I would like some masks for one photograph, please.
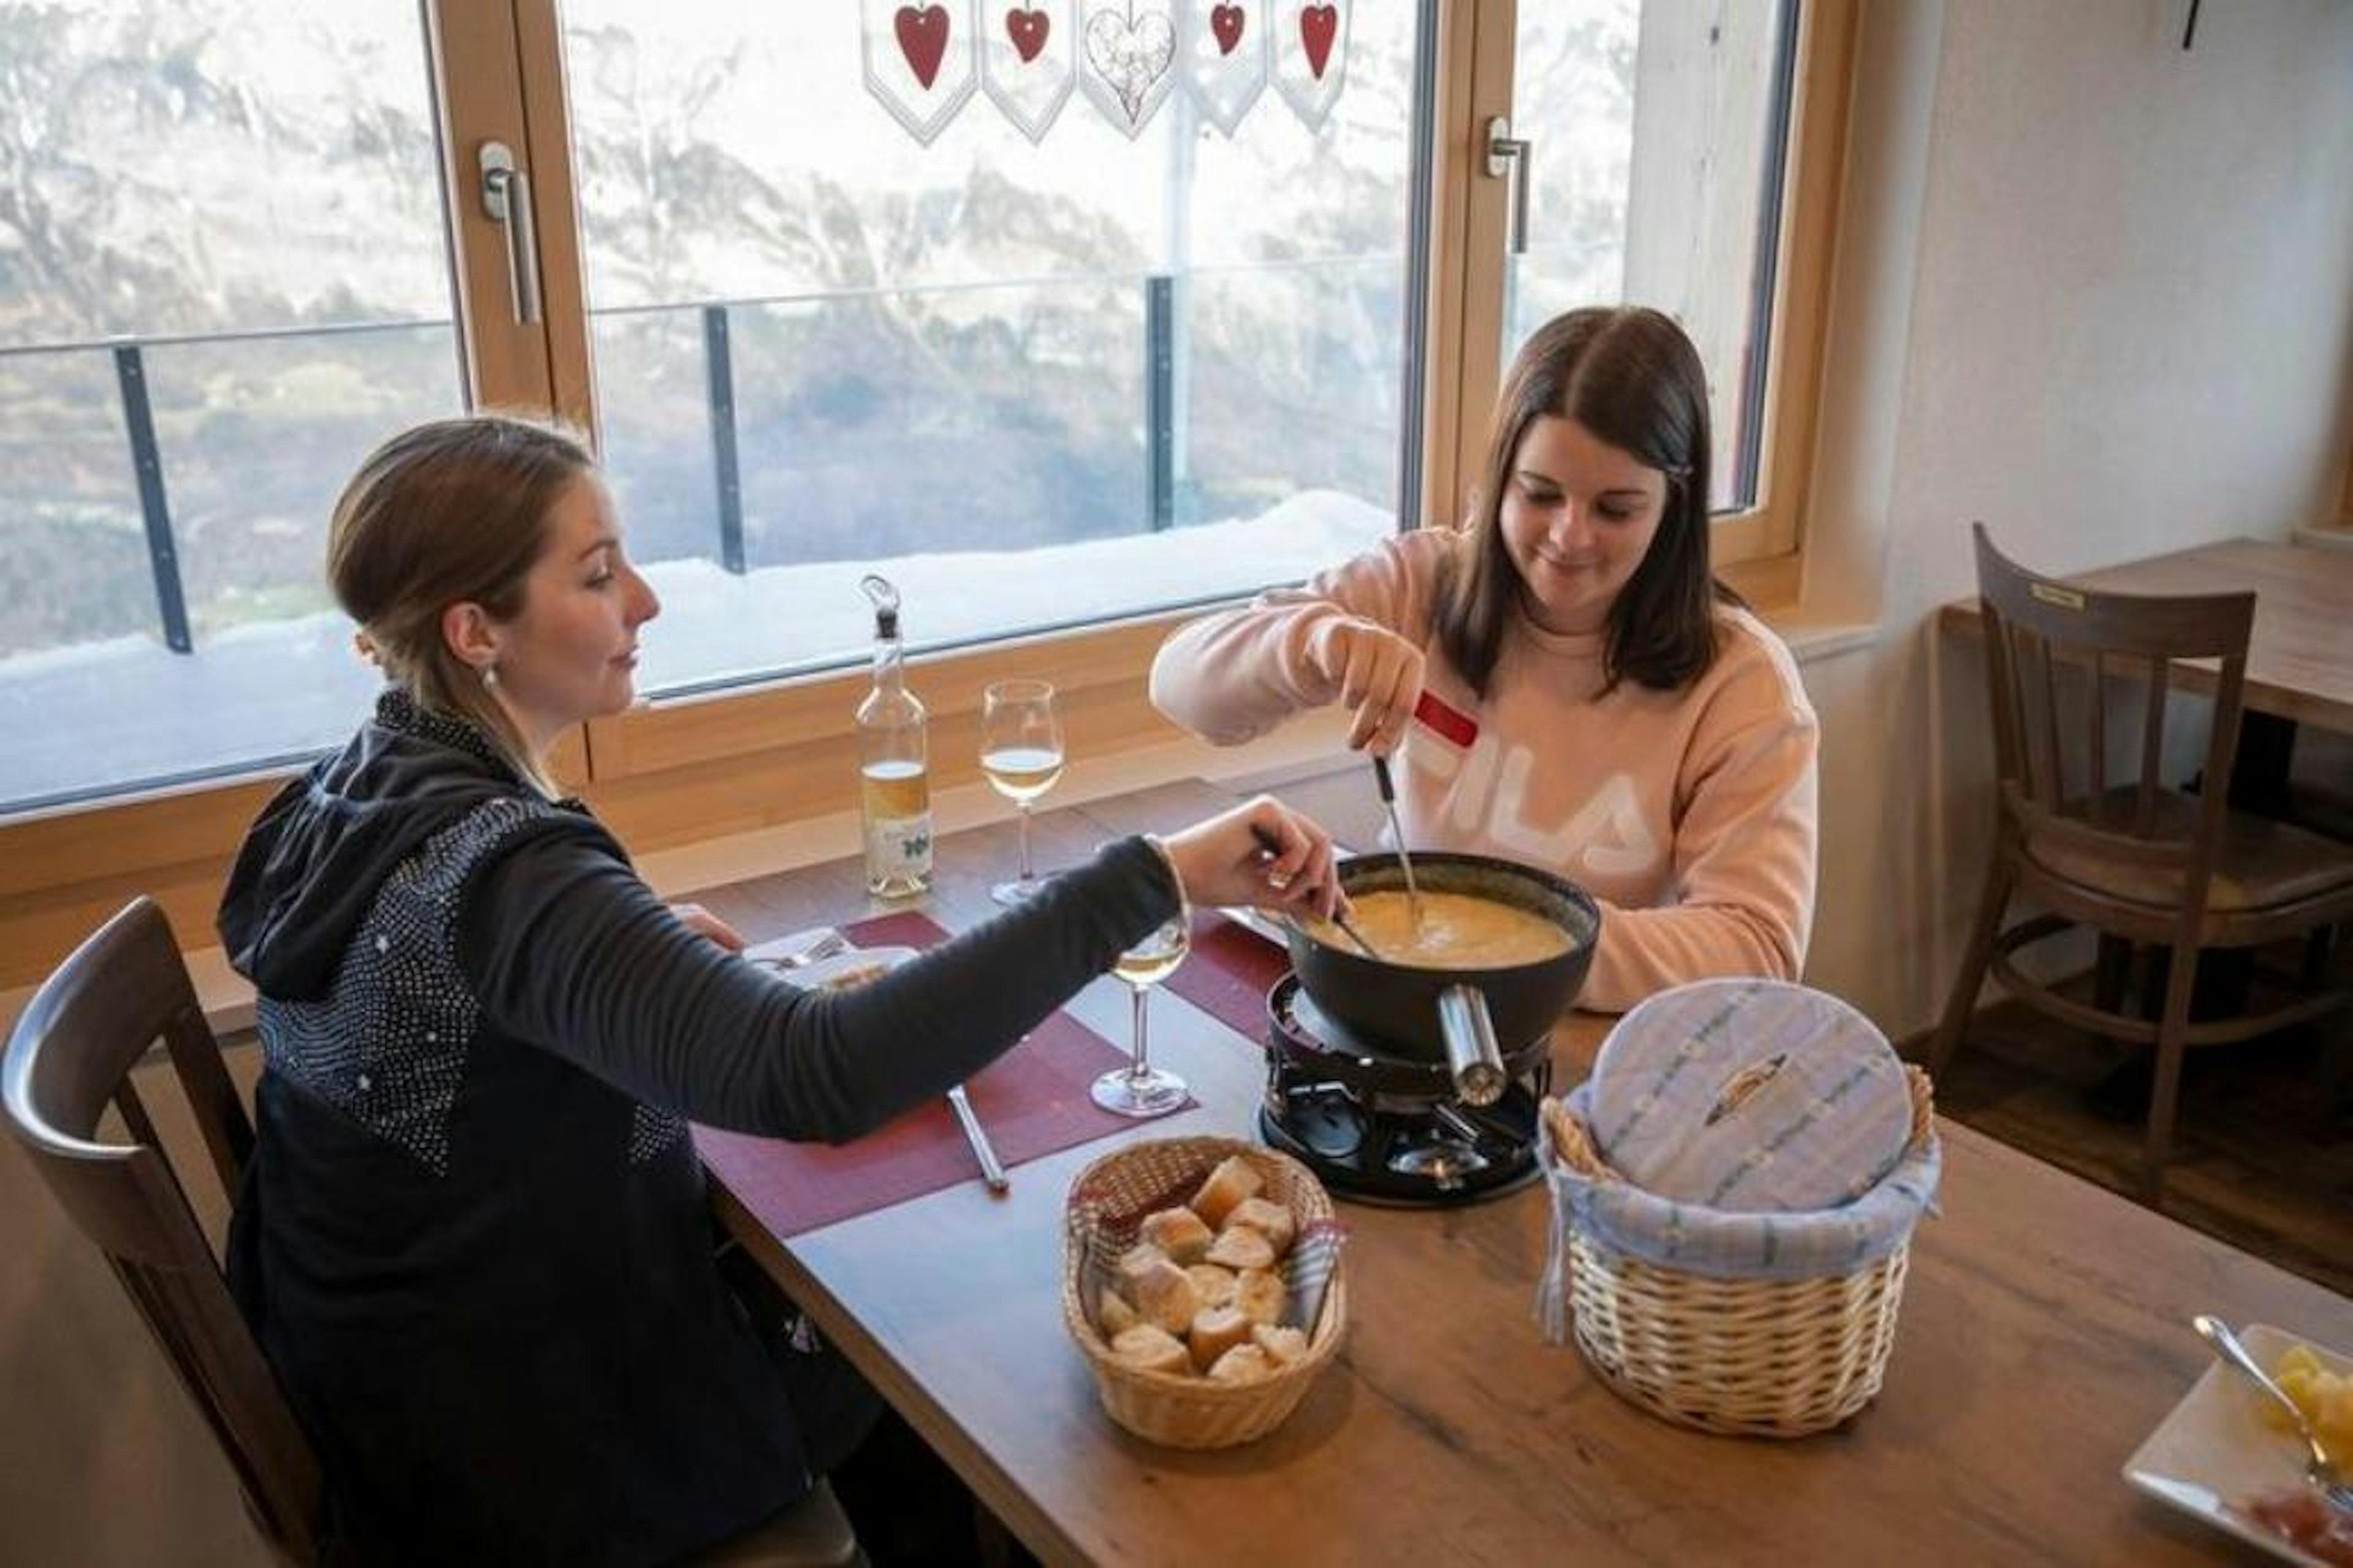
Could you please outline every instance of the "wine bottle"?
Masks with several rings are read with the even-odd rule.
[[[856,713],[866,879],[870,892],[886,898],[912,897],[929,889],[933,877],[933,842],[924,705],[906,686],[897,591],[886,579],[870,574],[860,584],[876,608],[872,686]]]

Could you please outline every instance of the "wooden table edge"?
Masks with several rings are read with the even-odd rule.
[[[902,1371],[866,1329],[784,1243],[776,1238],[723,1182],[712,1176],[710,1185],[714,1210],[730,1235],[752,1255],[831,1343],[973,1490],[976,1498],[1042,1562],[1053,1564],[1086,1564],[1092,1561],[1046,1513],[1028,1498],[1005,1469],[918,1382]],[[845,1226],[868,1216],[860,1215],[833,1222]]]

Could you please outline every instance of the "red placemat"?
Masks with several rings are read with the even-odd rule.
[[[975,1158],[944,1099],[935,1099],[846,1146],[793,1142],[696,1126],[692,1133],[706,1168],[776,1237],[787,1237],[979,1177]],[[1128,1054],[1059,1010],[1007,1054],[967,1081],[967,1097],[1007,1169],[1136,1124],[1094,1105],[1088,1086],[1103,1071],[1125,1063]],[[844,928],[857,945],[930,947],[949,934],[923,914],[910,912],[872,918]]]
[[[1253,1043],[1262,1043],[1267,1034],[1266,997],[1274,982],[1290,969],[1287,951],[1220,914],[1205,911],[1195,916],[1189,957],[1164,984],[1164,987],[1210,1015]]]

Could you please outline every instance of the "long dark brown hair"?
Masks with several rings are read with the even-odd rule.
[[[522,610],[526,576],[546,545],[550,513],[568,486],[595,467],[586,446],[565,430],[503,415],[483,415],[427,422],[388,439],[364,461],[337,500],[329,529],[327,573],[337,601],[360,628],[364,646],[390,679],[425,710],[468,720],[488,734],[526,780],[551,795],[556,792],[500,701],[446,641],[441,618],[448,605],[471,601],[495,621],[510,621]]]
[[[1514,359],[1500,398],[1474,518],[1439,584],[1434,616],[1438,644],[1468,683],[1484,697],[1513,622],[1527,611],[1527,590],[1503,539],[1501,509],[1523,439],[1539,416],[1573,418],[1598,438],[1666,475],[1667,491],[1661,521],[1646,555],[1609,609],[1604,650],[1605,692],[1625,679],[1658,690],[1676,690],[1705,673],[1716,654],[1715,603],[1739,601],[1713,579],[1709,557],[1710,427],[1704,367],[1691,341],[1672,320],[1653,309],[1630,307],[1578,309],[1553,319],[1528,339]]]

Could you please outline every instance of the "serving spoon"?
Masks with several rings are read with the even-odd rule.
[[[2353,1486],[2325,1449],[2302,1411],[2263,1369],[2228,1325],[2209,1315],[2200,1314],[2191,1319],[2193,1327],[2227,1363],[2245,1376],[2287,1413],[2309,1453],[2305,1472],[2308,1482],[2334,1507],[2353,1514]]]

